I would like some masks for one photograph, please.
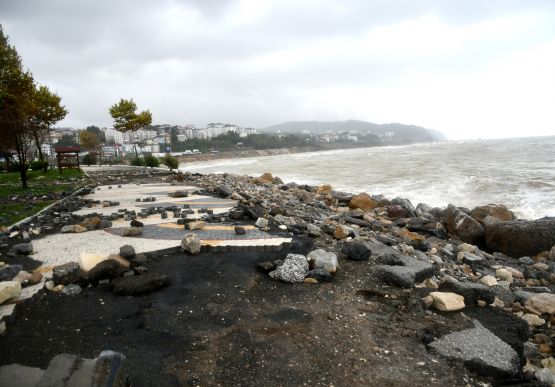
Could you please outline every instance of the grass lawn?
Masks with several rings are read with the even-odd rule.
[[[74,191],[79,187],[81,182],[79,178],[86,177],[82,171],[74,169],[68,169],[61,174],[56,170],[50,170],[45,174],[40,171],[28,171],[28,189],[21,188],[20,176],[18,172],[0,173],[0,200],[13,195],[31,194],[33,196],[41,196],[50,193],[66,191]],[[17,201],[0,204],[0,225],[10,225],[39,211],[55,201],[51,199],[45,200],[38,200],[32,201]]]

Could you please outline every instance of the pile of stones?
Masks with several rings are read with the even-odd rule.
[[[291,254],[282,260],[260,263],[259,268],[273,279],[289,283],[324,283],[332,279],[342,260],[356,261],[367,267],[376,281],[421,294],[421,307],[431,313],[459,313],[471,308],[493,309],[505,317],[509,330],[519,331],[518,340],[508,343],[475,320],[473,328],[445,335],[426,343],[431,350],[449,358],[457,359],[479,373],[510,378],[521,377],[534,378],[549,384],[555,384],[554,336],[555,310],[555,218],[519,221],[505,206],[491,204],[470,209],[450,205],[446,208],[433,208],[423,203],[414,206],[408,199],[398,198],[390,200],[380,195],[354,194],[334,190],[330,185],[311,186],[292,183],[284,184],[269,174],[256,178],[228,174],[218,175],[186,174],[183,179],[186,183],[201,187],[207,192],[239,201],[228,215],[233,220],[251,220],[261,229],[311,237],[316,249],[307,255]]]

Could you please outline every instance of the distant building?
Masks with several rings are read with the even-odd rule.
[[[112,128],[103,128],[102,130],[104,131],[106,143],[121,144],[123,143],[123,134],[119,131],[116,130]]]

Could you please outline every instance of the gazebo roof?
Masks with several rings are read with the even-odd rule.
[[[79,153],[81,149],[80,150],[80,146],[57,146],[59,147],[55,147],[55,152],[58,153],[75,153],[75,152]]]

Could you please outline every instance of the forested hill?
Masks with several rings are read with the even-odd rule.
[[[407,125],[398,123],[378,124],[363,121],[353,120],[347,120],[345,121],[297,121],[284,123],[263,128],[259,131],[266,133],[298,133],[306,131],[315,133],[338,132],[356,132],[383,135],[387,133],[393,133],[396,137],[403,138],[412,142],[443,141],[447,140],[446,136],[441,132],[414,125]]]

